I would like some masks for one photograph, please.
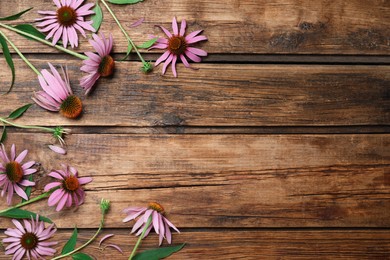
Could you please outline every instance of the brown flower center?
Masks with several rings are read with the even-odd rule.
[[[186,44],[185,38],[181,36],[172,36],[168,41],[168,48],[172,54],[180,55],[184,53],[186,49],[187,45]]]
[[[78,179],[78,178],[72,175],[68,176],[63,182],[63,185],[64,187],[67,191],[72,192],[76,191],[80,186]]]
[[[112,75],[114,71],[115,66],[115,62],[113,58],[109,55],[108,55],[104,57],[103,56],[101,63],[99,64],[98,73],[103,77],[107,77]]]
[[[21,237],[20,241],[23,248],[27,250],[31,250],[37,247],[39,241],[37,236],[33,233],[26,233]]]
[[[67,27],[70,26],[74,25],[76,23],[77,17],[76,11],[72,8],[68,6],[63,6],[57,10],[57,16],[58,22],[62,25]]]
[[[14,161],[10,161],[12,162],[7,163],[5,167],[5,171],[8,178],[11,182],[16,183],[20,182],[22,179],[24,174],[21,166],[18,162]]]
[[[82,111],[82,104],[81,99],[74,95],[70,95],[63,101],[60,107],[60,113],[65,117],[73,119],[77,118],[81,113]]]
[[[155,202],[152,202],[148,204],[148,208],[151,209],[152,209],[162,214],[164,214],[164,208],[159,204]]]

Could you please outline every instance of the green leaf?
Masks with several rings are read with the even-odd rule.
[[[113,4],[135,4],[141,2],[143,2],[143,0],[106,0],[109,2]]]
[[[78,233],[77,228],[76,226],[70,238],[64,246],[62,250],[61,255],[63,255],[68,253],[74,250],[76,245]]]
[[[159,38],[154,38],[146,42],[139,46],[136,47],[142,49],[147,49],[151,47],[158,39]]]
[[[25,13],[31,10],[32,9],[34,8],[30,8],[28,9],[27,9],[23,11],[13,15],[6,17],[4,17],[0,18],[0,21],[10,21],[15,20],[19,18]]]
[[[0,139],[0,143],[4,143],[5,139],[6,141],[7,135],[6,127],[4,124],[3,129],[3,131]]]
[[[25,190],[25,192],[28,198],[30,198],[32,187],[33,186],[27,186]],[[28,179],[29,181],[33,181],[33,174],[30,174]],[[24,202],[27,200],[23,199],[22,198],[22,202]]]
[[[75,260],[95,260],[92,257],[84,253],[78,253],[73,255],[72,254],[72,259]]]
[[[131,259],[133,260],[157,260],[165,258],[176,252],[180,251],[185,245],[185,243],[183,243],[183,244],[175,246],[165,247],[158,248],[149,250],[147,250],[136,255]]]
[[[32,35],[38,37],[42,39],[45,39],[46,36],[38,30],[33,26],[29,24],[20,24],[13,27],[19,30]],[[28,36],[21,34],[19,34],[26,38],[30,40],[35,40]]]
[[[94,33],[97,33],[100,27],[103,20],[103,15],[101,7],[99,5],[98,1],[97,1],[93,10],[95,13],[91,18],[92,22],[93,20],[92,27],[97,31]]]
[[[17,109],[10,113],[11,114],[7,117],[11,119],[16,119],[22,116],[22,115],[34,104],[31,103],[27,104]]]
[[[30,219],[31,217],[31,216],[35,219],[37,214],[26,210],[24,210],[17,208],[13,208],[1,213],[0,214],[1,217],[4,217],[18,219]],[[39,220],[49,223],[53,223],[50,219],[42,216],[39,216]]]
[[[132,46],[130,42],[129,41],[128,46],[127,52],[124,58],[120,60],[122,61],[126,60],[129,56],[132,50]]]
[[[14,84],[15,80],[15,70],[14,65],[11,54],[10,53],[7,43],[4,37],[0,34],[0,43],[2,47],[3,51],[3,54],[9,67],[10,67],[12,74],[12,80],[11,85],[8,91],[6,92],[8,93],[10,92]]]

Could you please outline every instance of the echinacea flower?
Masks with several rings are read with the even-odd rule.
[[[112,75],[114,71],[115,65],[115,61],[110,54],[112,50],[113,46],[113,39],[111,34],[109,38],[105,38],[104,34],[102,32],[99,37],[95,34],[92,35],[93,39],[89,40],[89,43],[93,46],[97,53],[89,52],[85,52],[89,59],[83,61],[83,65],[80,70],[90,74],[83,77],[80,81],[80,86],[85,90],[87,95],[91,91],[93,86],[100,77],[107,77]]]
[[[173,34],[170,33],[165,27],[159,26],[161,28],[168,38],[158,38],[155,44],[150,49],[166,49],[163,55],[156,61],[155,66],[158,66],[161,62],[165,61],[162,70],[162,74],[165,74],[168,65],[172,62],[172,71],[175,77],[177,77],[176,64],[178,56],[186,68],[191,68],[186,58],[187,57],[191,60],[195,62],[200,62],[201,60],[200,56],[207,56],[207,52],[198,48],[192,47],[192,44],[202,41],[207,40],[207,36],[199,35],[203,30],[195,31],[185,36],[186,24],[186,20],[183,19],[181,23],[180,32],[179,30],[176,18],[174,16],[172,23]],[[154,38],[156,36],[151,36]]]
[[[16,149],[14,143],[11,147],[11,153],[9,157],[7,154],[5,148],[1,143],[0,156],[4,164],[0,163],[0,181],[0,185],[2,188],[1,196],[4,196],[7,192],[7,204],[10,205],[12,201],[12,199],[14,192],[21,197],[26,200],[28,200],[27,194],[25,192],[23,188],[25,187],[34,186],[36,182],[29,181],[26,177],[38,171],[32,168],[36,162],[30,161],[22,164],[22,162],[28,153],[28,150],[25,150],[16,157]]]
[[[23,226],[18,220],[12,219],[12,221],[16,228],[8,228],[4,233],[8,236],[1,241],[4,243],[10,243],[5,249],[5,255],[13,255],[12,260],[20,260],[25,256],[29,259],[43,259],[43,256],[52,256],[55,254],[56,250],[50,247],[57,245],[57,242],[51,242],[45,241],[53,236],[57,229],[55,228],[54,223],[46,227],[43,221],[39,221],[39,216],[37,215],[35,220],[31,216],[31,221],[27,220],[23,220]]]
[[[84,0],[53,0],[58,9],[55,11],[38,11],[38,13],[46,17],[36,19],[36,21],[42,21],[36,26],[41,27],[40,32],[49,32],[45,39],[53,38],[52,42],[54,46],[62,36],[63,45],[66,49],[68,41],[72,48],[77,47],[78,45],[78,40],[77,29],[85,38],[86,36],[85,30],[95,32],[95,29],[91,25],[94,21],[84,21],[84,17],[95,13],[91,9],[94,5],[94,3],[83,4]]]
[[[157,234],[159,234],[159,245],[161,245],[164,237],[170,245],[172,243],[170,227],[179,233],[180,233],[178,229],[164,216],[165,214],[164,208],[159,204],[155,202],[151,202],[147,207],[130,207],[123,210],[128,216],[122,220],[123,222],[127,222],[136,218],[139,217],[132,229],[131,234],[138,230],[135,236],[139,236],[142,232],[147,224],[150,217],[153,219],[150,225],[147,229],[143,238],[147,236],[153,227]]]
[[[74,95],[70,86],[69,77],[68,72],[61,67],[63,72],[64,80],[61,77],[57,70],[49,62],[48,64],[51,70],[51,73],[45,69],[41,71],[41,75],[38,76],[39,81],[43,91],[36,92],[32,98],[39,106],[50,111],[58,111],[65,117],[73,119],[78,117],[82,111],[82,103],[79,97]]]
[[[58,181],[48,184],[44,187],[44,191],[48,191],[54,188],[57,188],[50,196],[48,200],[48,205],[53,206],[57,203],[56,211],[62,210],[65,206],[70,208],[73,204],[77,206],[81,205],[84,201],[85,197],[85,192],[81,186],[88,183],[92,181],[92,178],[88,177],[78,177],[78,171],[73,167],[65,165],[61,165],[65,170],[55,170],[47,174],[52,177],[57,179]]]

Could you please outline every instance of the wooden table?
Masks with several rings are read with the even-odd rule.
[[[96,243],[84,250],[99,259],[126,259],[137,239],[129,234],[131,223],[122,223],[122,209],[131,205],[140,206],[156,200],[165,207],[170,219],[183,233],[172,236],[175,244],[186,242],[187,247],[169,259],[390,259],[390,67],[390,0],[317,1],[301,0],[192,1],[147,0],[134,6],[112,6],[136,43],[144,43],[149,33],[163,35],[154,25],[161,24],[169,28],[173,16],[188,20],[188,31],[203,29],[210,41],[198,45],[210,53],[203,63],[194,65],[200,70],[189,70],[178,64],[179,78],[173,78],[170,70],[162,77],[160,66],[150,75],[141,74],[138,70],[141,64],[133,54],[127,62],[118,62],[113,79],[101,79],[93,94],[83,98],[85,109],[80,120],[68,120],[34,105],[18,122],[22,124],[70,127],[73,133],[67,138],[68,155],[63,156],[52,153],[45,146],[51,142],[50,134],[9,128],[8,146],[14,142],[19,149],[30,149],[29,157],[41,163],[33,196],[39,195],[50,179],[45,175],[63,162],[77,167],[83,176],[92,176],[94,181],[86,186],[87,196],[85,204],[79,208],[58,213],[41,202],[26,208],[52,218],[60,229],[55,238],[63,245],[76,224],[80,229],[81,241],[87,241],[99,224],[98,203],[102,197],[111,200],[112,205],[103,234],[114,233],[112,241],[120,245],[125,252],[125,257],[113,250],[98,251]],[[56,65],[68,65],[74,92],[83,95],[77,80],[83,75],[79,70],[82,61],[6,31],[37,68],[46,68],[48,60]],[[32,92],[40,89],[36,76],[16,55],[17,81],[11,94],[0,97],[0,114],[4,116],[14,109],[31,101]],[[17,23],[31,22],[39,15],[34,11],[53,8],[50,0],[13,1],[1,0],[0,17],[34,6],[34,10]],[[114,34],[116,59],[120,59],[126,50],[126,40],[104,8],[105,20],[101,30]],[[1,89],[6,90],[12,77],[2,58],[0,75]],[[154,233],[145,240],[141,249],[156,247],[159,239]],[[127,26],[143,16],[146,22],[134,29]],[[93,50],[84,38],[78,51]],[[144,57],[155,61],[159,52],[148,52]],[[2,219],[0,225],[4,229],[10,225],[10,221]],[[2,197],[2,209],[7,205]]]

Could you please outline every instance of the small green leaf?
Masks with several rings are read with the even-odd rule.
[[[92,260],[94,259],[90,256],[84,253],[79,253],[72,255],[72,259],[75,260]]]
[[[62,250],[61,255],[63,255],[68,253],[74,250],[76,245],[78,233],[77,228],[76,226],[70,238],[64,246]]]
[[[27,9],[23,11],[13,15],[6,17],[4,17],[0,18],[0,21],[10,21],[15,20],[19,18],[25,13],[31,10],[32,9],[34,8],[30,8],[28,9]]]
[[[30,219],[31,217],[31,216],[35,219],[37,214],[26,210],[24,210],[17,208],[13,208],[1,213],[0,214],[1,217],[4,217],[18,219]],[[39,220],[49,223],[52,223],[52,221],[48,218],[41,216],[39,216]]]
[[[42,39],[45,39],[46,35],[45,35],[38,30],[33,26],[29,24],[20,24],[13,27],[19,30],[32,35],[38,37]],[[25,35],[21,34],[19,34],[26,38],[30,40],[35,40]]]
[[[180,251],[185,245],[185,243],[180,245],[175,246],[165,247],[158,248],[144,251],[144,252],[139,253],[132,258],[132,260],[157,260],[165,258],[176,252]]]
[[[130,42],[129,41],[128,46],[127,52],[124,58],[120,60],[122,61],[126,60],[129,56],[132,50],[132,46]]]
[[[94,33],[97,33],[100,27],[103,20],[103,15],[101,7],[99,5],[98,1],[97,1],[93,10],[95,13],[91,18],[92,22],[93,20],[92,27],[97,31]]]
[[[6,92],[8,93],[10,92],[14,84],[15,80],[15,70],[14,65],[11,54],[10,53],[7,43],[4,37],[0,34],[0,45],[1,45],[3,50],[3,54],[9,67],[10,67],[12,74],[12,80],[11,85],[8,91]]]
[[[25,192],[28,198],[30,198],[32,187],[33,186],[27,186],[25,190]],[[28,179],[29,181],[33,181],[33,174],[30,174]],[[27,200],[23,199],[22,198],[22,202],[24,202]]]
[[[106,0],[109,2],[113,4],[135,4],[141,2],[143,2],[143,0]]]
[[[0,143],[4,143],[5,139],[6,141],[7,135],[6,127],[4,124],[3,129],[3,131],[0,139]]]
[[[136,47],[142,49],[147,49],[151,47],[158,39],[159,38],[154,38],[146,42],[139,46]]]
[[[22,115],[34,104],[31,103],[27,104],[17,109],[10,113],[11,114],[7,117],[11,119],[16,119],[22,116]]]

